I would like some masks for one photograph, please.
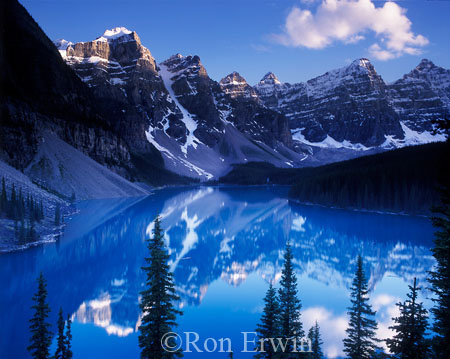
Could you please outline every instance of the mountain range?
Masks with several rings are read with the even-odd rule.
[[[425,59],[414,69],[393,83],[386,83],[367,58],[357,59],[347,66],[327,73],[303,83],[281,83],[273,73],[266,74],[254,87],[235,71],[217,82],[210,78],[199,56],[185,56],[178,54],[158,63],[135,32],[122,27],[107,30],[95,40],[75,43],[65,40],[51,41],[21,5],[16,0],[6,0],[3,9],[8,15],[2,23],[2,49],[0,55],[2,95],[1,110],[0,159],[21,170],[31,178],[53,189],[53,183],[45,179],[56,176],[67,183],[57,188],[67,194],[83,192],[81,187],[58,169],[62,166],[68,172],[63,160],[50,152],[60,150],[61,145],[42,148],[46,138],[57,137],[82,155],[87,155],[128,182],[144,182],[156,185],[214,179],[228,172],[234,164],[249,162],[267,162],[279,167],[295,167],[314,166],[414,144],[445,140],[445,135],[434,131],[435,121],[450,117],[450,70],[442,68]],[[31,53],[34,61],[28,61]]]
[[[92,88],[99,98],[119,101],[124,105],[119,116],[127,123],[135,123],[138,111],[143,126],[147,125],[146,137],[164,156],[167,167],[174,172],[208,179],[224,173],[234,163],[262,160],[283,167],[326,162],[315,154],[318,148],[337,148],[361,151],[399,147],[413,143],[424,143],[432,140],[433,120],[449,116],[450,72],[438,67],[428,60],[424,60],[411,72],[392,84],[386,84],[368,59],[358,59],[347,66],[302,83],[293,84],[281,83],[273,73],[266,74],[258,84],[252,86],[236,71],[217,82],[209,77],[198,56],[175,55],[157,65],[149,50],[144,47],[136,33],[120,26],[106,32],[93,41],[74,44],[62,39],[55,43],[64,59],[87,85]],[[131,134],[130,142],[144,135],[141,131]],[[344,158],[354,155],[344,151]]]

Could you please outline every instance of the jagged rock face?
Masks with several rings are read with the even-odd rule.
[[[280,142],[289,148],[292,147],[292,137],[289,128],[289,124],[285,116],[277,112],[260,106],[254,100],[240,100],[236,99],[233,105],[233,111],[230,119],[240,131],[244,133],[251,138],[257,141],[267,144],[273,148],[276,147],[277,142]]]
[[[280,82],[273,73],[269,73],[254,87],[260,99],[267,107],[287,115],[295,144],[308,142],[313,145],[344,147],[356,149],[379,146],[383,147],[400,146],[425,142],[432,140],[442,140],[442,136],[432,136],[430,132],[433,128],[433,120],[447,118],[450,106],[450,71],[436,66],[428,60],[422,60],[418,67],[393,84],[386,85],[368,59],[359,59],[346,67],[328,72],[323,75],[303,83],[292,84]]]
[[[393,107],[407,126],[411,129],[417,131],[431,131],[433,127],[432,121],[436,119],[449,118],[450,110],[450,71],[434,65],[431,61],[424,59],[416,68],[399,80],[388,86],[389,95],[391,99],[391,103]]]
[[[281,142],[288,147],[292,147],[292,137],[289,130],[289,125],[286,117],[275,111],[263,106],[256,92],[239,73],[233,72],[224,78],[219,82],[220,90],[231,98],[228,107],[232,109],[230,114],[227,120],[232,122],[238,129],[249,137],[255,140],[269,145],[274,148],[277,142]]]
[[[194,134],[200,141],[210,147],[214,146],[220,138],[223,130],[224,123],[218,110],[212,89],[215,85],[208,75],[198,56],[184,56],[177,54],[161,63],[161,74],[164,79],[167,88],[174,93],[179,104],[186,109],[196,123]]]
[[[221,79],[219,83],[222,90],[223,91],[232,98],[241,98],[252,99],[259,102],[258,96],[256,92],[246,81],[239,73],[234,72]]]
[[[198,144],[212,149],[222,147],[225,129],[229,123],[252,140],[260,141],[272,148],[279,142],[290,148],[292,141],[286,119],[280,114],[265,108],[253,100],[249,102],[249,98],[235,98],[222,89],[220,84],[210,79],[198,56],[183,56],[178,54],[157,65],[149,50],[143,47],[136,33],[123,28],[116,28],[108,31],[94,41],[72,44],[65,40],[57,41],[61,55],[80,77],[94,92],[100,103],[107,109],[114,121],[113,126],[120,131],[133,152],[144,153],[149,150],[150,143],[161,151],[171,163],[181,161],[181,166],[187,166],[192,172],[189,156],[189,149],[197,149]],[[178,159],[173,151],[181,151],[185,159]],[[248,90],[256,97],[256,92],[244,81]],[[203,173],[201,169],[197,169],[199,173]]]
[[[233,96],[222,89],[220,84],[210,79],[198,56],[184,56],[177,54],[157,65],[149,50],[143,47],[137,34],[124,28],[116,28],[108,31],[94,41],[72,44],[65,40],[57,41],[61,55],[80,77],[94,92],[99,102],[108,112],[113,120],[113,125],[123,136],[133,152],[147,153],[151,144],[162,153],[169,168],[180,173],[208,178],[218,173],[222,173],[230,163],[243,161],[249,158],[262,159],[266,149],[255,148],[253,141],[259,141],[272,150],[279,144],[288,148],[292,145],[291,136],[286,118],[282,115],[264,107],[256,101],[256,92],[242,79],[252,96],[246,97]],[[296,161],[299,155],[292,152],[286,158],[272,154],[277,164],[285,165],[289,161]],[[239,131],[239,135],[230,128],[226,131],[226,126],[232,126]],[[234,141],[224,140],[234,135]],[[202,163],[202,155],[208,163]]]
[[[1,17],[5,20],[0,23],[0,32],[3,33],[0,54],[0,63],[2,70],[0,74],[0,86],[2,93],[0,100],[0,115],[2,119],[0,134],[0,157],[16,168],[23,169],[32,161],[42,140],[43,130],[55,132],[64,140],[74,147],[91,156],[99,162],[124,173],[130,156],[125,142],[112,130],[109,122],[97,108],[97,104],[91,91],[64,62],[53,44],[23,7],[16,0],[5,0],[2,4],[2,8],[8,16]],[[35,57],[30,61],[30,52]]]
[[[255,90],[258,96],[268,108],[278,108],[279,106],[278,95],[284,92],[280,89],[283,87],[281,83],[276,76],[276,75],[269,71],[255,87]]]
[[[137,34],[124,28],[117,28],[107,31],[100,37],[93,41],[73,44],[61,40],[56,43],[63,58],[76,72],[81,79],[93,90],[96,96],[114,121],[114,126],[123,136],[133,151],[142,153],[148,151],[150,145],[145,137],[145,133],[150,125],[154,127],[165,127],[182,141],[186,138],[185,130],[179,120],[181,116],[180,112],[172,102],[159,75],[156,63],[149,50],[143,46]]]
[[[296,134],[298,139],[305,139],[310,142],[320,142],[326,140],[328,136],[339,142],[347,141],[353,144],[361,144],[367,147],[380,145],[384,142],[386,134],[403,139],[403,134],[397,114],[389,106],[386,95],[386,86],[384,82],[367,59],[361,59],[344,68],[328,72],[323,75],[300,84],[281,84],[273,74],[267,74],[255,88],[261,99],[267,106],[284,114],[288,117],[291,130]]]

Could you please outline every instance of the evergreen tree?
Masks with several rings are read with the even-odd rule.
[[[21,187],[19,191],[18,202],[18,220],[21,219],[24,214],[23,201],[23,196],[22,189]]]
[[[261,340],[273,338],[276,344],[276,338],[280,337],[280,323],[279,321],[280,309],[276,295],[276,292],[271,283],[264,299],[265,304],[260,322],[257,327],[256,332],[258,337],[256,350],[259,351],[261,348]],[[273,358],[277,357],[272,344],[269,340],[265,340],[263,347],[264,350],[255,355],[255,358]]]
[[[16,238],[20,240],[19,236],[19,232],[18,221],[17,219],[14,219],[14,228],[15,238]]]
[[[65,359],[72,359],[73,355],[72,350],[72,339],[71,326],[72,322],[70,318],[70,316],[67,317],[66,331],[65,338],[66,338],[65,347]]]
[[[59,226],[60,224],[60,204],[58,204],[60,203],[56,204],[55,213],[55,218],[54,222],[56,226]]]
[[[439,359],[450,358],[450,188],[447,183],[441,192],[441,205],[433,210],[436,215],[432,218],[434,226],[438,229],[435,233],[434,248],[432,249],[433,255],[436,260],[436,265],[430,275],[431,290],[434,292],[435,296],[434,300],[435,304],[431,311],[435,318],[432,328],[436,335],[433,339],[433,348],[436,354]]]
[[[12,219],[16,218],[15,217],[16,211],[16,200],[17,202],[16,195],[15,186],[13,182],[12,186],[11,195],[11,199],[8,204],[8,209],[7,216]]]
[[[147,244],[150,256],[145,258],[146,266],[142,267],[146,274],[146,288],[141,292],[142,298],[140,305],[143,314],[141,327],[140,325],[139,345],[141,349],[141,358],[150,359],[163,359],[178,357],[182,356],[181,350],[174,352],[166,351],[162,346],[161,340],[165,334],[171,331],[173,327],[177,326],[175,319],[177,315],[182,315],[181,311],[176,309],[173,302],[180,300],[176,294],[173,279],[173,275],[170,271],[168,263],[169,256],[166,251],[163,238],[164,234],[160,222],[160,218],[157,217],[154,223],[153,238],[147,240]],[[172,341],[168,343],[168,347],[174,347],[176,344]]]
[[[394,337],[386,340],[386,343],[392,353],[397,355],[401,359],[427,359],[430,355],[430,342],[425,336],[428,324],[427,310],[424,308],[422,303],[417,303],[417,297],[420,289],[416,283],[416,278],[414,278],[413,286],[409,286],[410,291],[407,295],[408,299],[403,303],[400,302],[396,304],[399,307],[400,313],[399,317],[393,318],[395,325],[388,327],[397,333]]]
[[[302,324],[300,318],[301,302],[297,295],[297,278],[292,264],[293,256],[290,243],[287,243],[284,258],[284,265],[281,278],[279,293],[280,319],[280,337],[285,341],[287,341],[285,352],[288,355],[294,351],[294,340],[297,339],[297,351],[299,348],[300,340],[304,335]]]
[[[29,224],[28,228],[27,239],[29,242],[33,242],[36,238],[35,224],[33,220],[29,220]]]
[[[308,333],[308,337],[311,341],[311,349],[312,353],[310,353],[309,359],[322,359],[323,357],[322,346],[323,342],[321,338],[320,332],[320,328],[317,321],[316,320],[315,326],[311,327]]]
[[[20,221],[19,235],[19,239],[20,243],[24,244],[25,243],[27,238],[26,237],[26,231],[24,218],[22,217]]]
[[[34,222],[36,220],[35,203],[33,196],[31,195],[30,205],[29,210],[29,217],[31,222]]]
[[[344,352],[352,359],[370,359],[378,348],[376,344],[378,341],[375,336],[375,332],[377,328],[377,322],[373,318],[376,313],[372,309],[369,302],[367,281],[363,269],[363,264],[361,256],[358,256],[356,274],[353,280],[351,290],[351,301],[352,305],[349,309],[348,313],[350,317],[349,326],[347,330],[347,337],[344,341]]]
[[[57,329],[58,327],[57,347],[55,352],[54,359],[66,359],[66,339],[64,331],[65,327],[65,323],[63,317],[63,313],[62,308],[60,308],[58,316]]]
[[[5,179],[6,178],[2,177],[2,189],[0,199],[0,213],[2,212],[6,212],[7,210],[8,203],[6,189]]]
[[[30,329],[31,333],[30,344],[27,348],[33,359],[48,359],[50,355],[49,350],[52,339],[52,334],[50,331],[50,325],[46,321],[49,315],[50,309],[46,301],[47,297],[46,281],[41,271],[38,281],[38,289],[33,298],[34,304],[32,307],[34,314],[32,319],[30,319]]]
[[[40,204],[40,220],[43,220],[44,218],[44,212],[43,203],[41,199]]]

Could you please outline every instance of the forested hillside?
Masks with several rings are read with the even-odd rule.
[[[419,146],[409,147],[319,167],[298,169],[279,169],[267,164],[253,163],[237,166],[228,174],[220,179],[220,183],[249,184],[291,184],[290,197],[304,202],[339,207],[414,213],[428,213],[431,206],[437,204],[439,197],[437,186],[447,180],[446,173],[449,169],[449,143],[436,143]]]

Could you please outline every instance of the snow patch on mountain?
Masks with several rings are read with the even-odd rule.
[[[194,132],[197,128],[197,123],[194,119],[192,115],[180,104],[173,90],[172,85],[173,83],[172,78],[178,74],[170,71],[166,65],[160,63],[160,71],[159,73],[169,94],[183,115],[182,120],[185,125],[188,132],[185,144],[181,148],[186,157],[187,155],[188,146],[192,146],[195,150],[198,147],[196,146],[202,142],[199,139],[195,137]]]
[[[105,30],[104,34],[95,40],[95,41],[99,41],[106,42],[112,41],[124,36],[132,34],[132,31],[129,30],[124,27],[116,27],[110,30]]]
[[[165,157],[167,161],[165,161],[167,167],[168,167],[175,172],[179,173],[193,177],[199,177],[203,179],[208,180],[212,178],[214,175],[208,172],[196,165],[192,163],[187,159],[182,157],[175,154],[170,150],[162,145],[161,143],[156,140],[154,135],[155,129],[151,127],[145,133],[148,141],[155,146],[158,151]],[[187,168],[187,173],[179,170],[180,166]],[[184,146],[180,146],[180,148],[186,156],[188,154],[183,151]],[[170,141],[169,137],[164,133],[168,141]],[[172,168],[170,167],[176,167],[176,171]]]
[[[397,148],[407,146],[411,146],[429,143],[436,142],[442,142],[446,141],[446,135],[438,132],[434,133],[426,130],[422,132],[411,130],[404,122],[400,122],[405,135],[404,139],[398,139],[391,136],[386,136],[386,141],[380,146],[383,148]]]
[[[329,135],[322,141],[318,142],[312,142],[308,141],[302,133],[306,128],[291,129],[293,140],[301,142],[308,145],[317,147],[322,148],[332,148],[337,149],[342,148],[354,150],[359,151],[366,151],[372,149],[369,147],[367,147],[359,143],[354,144],[346,140],[341,142],[337,141]]]
[[[55,41],[54,42],[55,46],[59,49],[57,50],[66,50],[68,46],[74,45],[73,44],[73,43],[67,40],[63,39],[59,39]]]

